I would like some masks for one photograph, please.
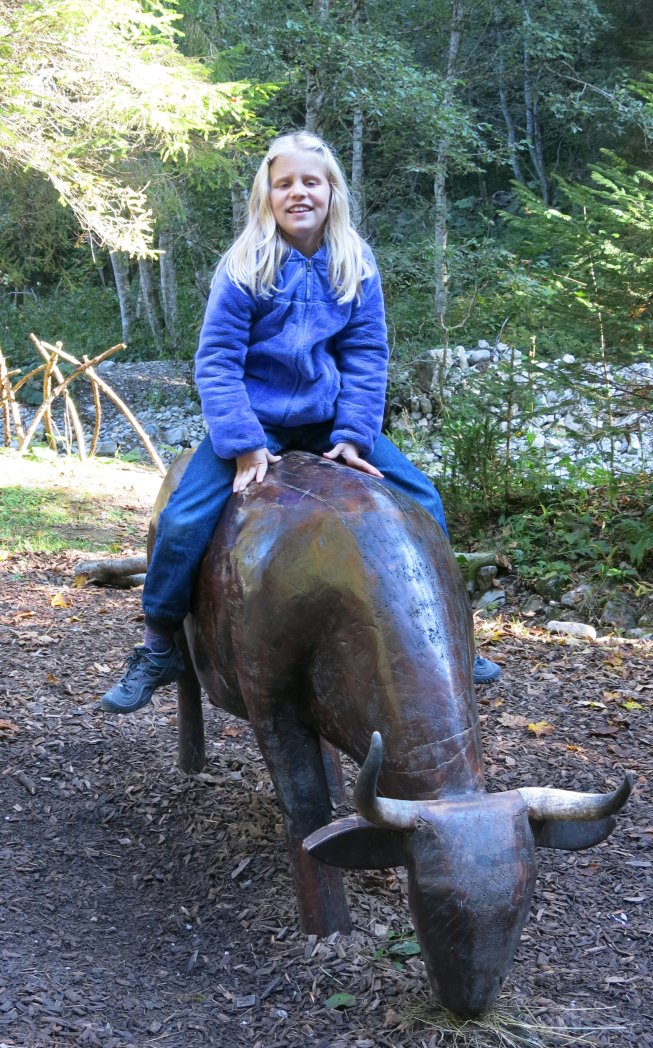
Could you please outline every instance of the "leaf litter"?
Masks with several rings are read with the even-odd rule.
[[[485,652],[500,655],[504,678],[479,691],[489,789],[496,791],[534,784],[600,792],[616,786],[625,768],[635,772],[636,790],[609,840],[578,854],[540,850],[538,884],[512,972],[494,1012],[470,1025],[444,1014],[428,992],[422,960],[411,944],[404,869],[345,874],[355,931],[318,940],[299,931],[276,799],[249,726],[206,706],[208,764],[200,776],[186,777],[176,767],[175,689],[162,689],[148,709],[125,719],[103,717],[97,702],[143,630],[139,591],[69,588],[78,554],[22,554],[3,560],[0,635],[3,653],[0,781],[4,800],[0,836],[3,889],[0,905],[0,1042],[8,1048],[186,1048],[190,1045],[341,1048],[546,1045],[653,1046],[653,976],[651,972],[653,840],[650,812],[652,647],[620,641],[609,653],[598,643],[565,642],[506,619],[493,618]],[[355,769],[345,760],[349,796]],[[532,728],[555,724],[554,734]]]

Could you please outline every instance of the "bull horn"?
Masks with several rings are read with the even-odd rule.
[[[359,772],[353,792],[353,800],[356,808],[363,817],[375,825],[397,830],[411,830],[415,828],[419,816],[420,804],[416,802],[377,797],[377,782],[382,762],[383,746],[380,733],[375,731],[372,736],[368,754]]]
[[[591,820],[602,819],[619,811],[626,802],[633,789],[633,773],[627,772],[620,786],[612,792],[605,794],[590,794],[551,788],[527,787],[518,789],[527,806],[529,817],[538,820],[560,821],[565,820]]]

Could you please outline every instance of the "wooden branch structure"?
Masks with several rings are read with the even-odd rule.
[[[81,361],[64,350],[61,342],[52,345],[31,334],[30,338],[45,361],[12,385],[11,377],[21,373],[17,370],[9,371],[4,357],[0,350],[0,393],[5,447],[10,444],[12,436],[12,422],[21,455],[26,453],[39,425],[42,420],[50,447],[56,448],[60,439],[52,418],[52,405],[60,395],[64,401],[67,436],[67,449],[70,454],[72,443],[69,428],[74,432],[79,457],[82,461],[88,456],[80,417],[68,388],[82,375],[91,382],[95,412],[95,423],[88,454],[95,455],[99,437],[101,420],[101,391],[111,401],[131,425],[161,475],[165,475],[166,467],[137,418],[109,385],[93,370],[102,362],[126,346],[121,342],[90,359],[85,354]],[[26,382],[42,374],[42,403],[38,408],[26,432],[23,427],[17,395]],[[59,359],[73,365],[75,370],[65,378],[58,365]],[[52,376],[58,383],[53,387]]]

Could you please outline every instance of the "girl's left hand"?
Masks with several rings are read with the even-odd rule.
[[[355,445],[347,442],[338,442],[331,451],[324,453],[323,457],[333,460],[342,458],[347,465],[378,478],[382,478],[383,474],[375,467],[360,456],[358,449]]]

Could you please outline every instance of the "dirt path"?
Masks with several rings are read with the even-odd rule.
[[[139,592],[71,588],[73,568],[81,554],[13,556],[1,564],[0,782],[4,809],[0,830],[0,1044],[17,1048],[187,1048],[191,1045],[342,1048],[433,1048],[437,1045],[564,1044],[561,1026],[584,1031],[583,1045],[653,1046],[653,982],[651,955],[653,861],[650,798],[653,651],[641,643],[602,645],[556,640],[505,618],[485,627],[484,647],[504,665],[504,681],[480,693],[490,790],[533,784],[602,790],[615,786],[624,767],[634,770],[638,790],[609,840],[586,853],[540,852],[538,887],[514,968],[499,1003],[498,1018],[447,1032],[445,1019],[428,994],[421,960],[391,950],[409,923],[403,871],[346,875],[355,928],[353,936],[320,942],[299,934],[277,809],[270,782],[248,726],[216,711],[207,710],[208,764],[202,775],[188,779],[175,766],[175,700],[173,688],[158,693],[152,706],[128,719],[103,717],[97,703],[142,629]],[[98,499],[129,500],[144,535],[147,512],[159,480],[122,468],[97,493]],[[340,1010],[325,1006],[332,994],[351,993],[351,1006]],[[553,734],[534,734],[528,723],[548,722]]]

